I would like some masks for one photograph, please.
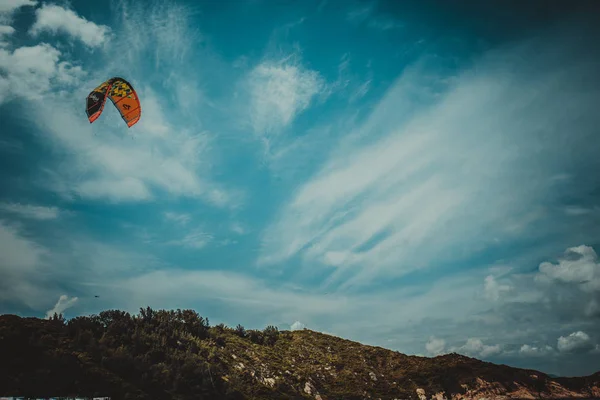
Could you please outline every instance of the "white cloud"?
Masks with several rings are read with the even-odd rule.
[[[485,297],[493,301],[499,301],[502,292],[507,292],[511,290],[511,286],[504,284],[500,284],[493,275],[489,275],[485,278],[484,289]]]
[[[172,221],[176,223],[181,225],[185,225],[191,220],[191,216],[188,214],[184,213],[167,212],[163,215],[167,220]]]
[[[64,85],[72,84],[83,76],[83,72],[80,66],[73,66],[68,62],[60,60],[61,54],[59,50],[47,44],[44,43],[29,47],[20,47],[11,52],[0,47],[0,72],[4,73],[0,78],[0,86],[5,88],[0,94],[0,104],[14,97],[18,97],[30,100],[38,100],[50,90],[53,84]]]
[[[128,61],[136,63],[143,57],[145,62],[139,64],[147,64],[148,59],[153,61],[153,67],[157,70],[164,68],[169,81],[178,75],[183,78],[181,89],[187,89],[197,86],[197,82],[193,77],[203,73],[203,65],[196,64],[190,67],[193,72],[192,76],[188,76],[190,69],[181,67],[189,55],[198,53],[198,47],[204,40],[203,36],[193,18],[196,11],[194,6],[180,2],[155,2],[151,4],[125,0],[114,5],[114,11],[117,18],[113,25],[116,37],[128,37],[127,41],[111,41],[111,51],[115,51]],[[179,70],[179,74],[171,73]],[[116,62],[122,62],[120,57]]]
[[[51,141],[55,145],[65,149],[72,155],[65,167],[53,172],[49,186],[69,198],[74,194],[87,198],[99,200],[106,199],[115,202],[134,202],[150,200],[155,197],[156,192],[166,192],[173,195],[200,198],[217,207],[234,206],[240,199],[234,190],[224,189],[207,177],[209,168],[208,145],[210,137],[202,132],[190,131],[193,127],[176,128],[167,120],[161,106],[144,112],[145,117],[131,131],[125,126],[112,105],[108,104],[99,120],[90,125],[87,120],[74,111],[79,103],[76,96],[71,101],[63,98],[60,110],[40,103],[38,116],[34,121],[44,130],[39,139]],[[138,88],[143,107],[153,103],[160,104],[159,97],[147,89]],[[168,128],[169,135],[156,134],[152,129],[155,121]],[[134,134],[135,138],[127,137]]]
[[[5,54],[15,58],[28,48],[16,49],[14,55],[0,51],[0,68],[6,65],[9,70],[9,85],[24,85],[20,75],[45,65],[43,73],[32,73],[31,85],[36,89],[16,87],[8,92],[25,96],[30,100],[41,100],[40,92],[44,93],[43,102],[36,102],[36,115],[27,115],[39,128],[38,137],[67,154],[58,166],[43,169],[48,176],[39,177],[41,184],[69,199],[79,196],[84,198],[117,202],[135,202],[151,200],[161,193],[202,199],[215,207],[236,207],[243,201],[241,192],[223,186],[209,178],[210,170],[214,165],[213,149],[209,149],[214,135],[199,127],[203,124],[194,116],[182,116],[178,108],[167,108],[165,97],[152,91],[153,83],[141,66],[147,51],[162,58],[174,60],[190,48],[189,16],[184,8],[172,3],[163,3],[148,7],[125,1],[117,5],[117,18],[124,17],[114,25],[118,36],[134,35],[127,42],[110,43],[110,51],[125,58],[113,59],[101,64],[105,71],[94,71],[101,76],[108,76],[116,69],[128,64],[126,75],[140,96],[142,107],[142,119],[132,129],[128,129],[110,102],[104,109],[103,115],[91,125],[80,112],[82,99],[99,81],[96,77],[82,84],[75,79],[67,80],[75,69],[60,63],[54,69],[41,57],[27,57],[38,61],[19,66],[12,59],[2,63]],[[169,70],[170,74],[185,76],[190,64],[178,62]],[[52,61],[56,64],[60,53],[49,45],[37,45],[53,57]],[[56,85],[64,82],[79,83],[73,88]],[[197,83],[192,76],[185,81],[192,86]],[[0,86],[8,84],[0,78]],[[62,79],[51,78],[52,73]],[[136,9],[131,14],[130,5]]]
[[[0,13],[10,14],[19,8],[26,6],[36,6],[38,1],[30,0],[2,0],[0,3]]]
[[[565,256],[556,264],[546,262],[540,263],[539,270],[538,280],[552,280],[565,283],[577,284],[583,290],[589,292],[600,291],[600,264],[598,256],[592,247],[584,245],[570,248],[565,252]]]
[[[75,195],[90,199],[117,202],[138,202],[154,198],[157,192],[163,191],[173,195],[201,198],[216,207],[237,207],[242,199],[241,192],[223,187],[207,177],[214,158],[208,157],[211,134],[197,128],[200,124],[194,119],[184,119],[173,109],[167,114],[163,98],[151,91],[152,84],[147,79],[137,82],[133,69],[130,78],[141,98],[144,117],[129,131],[110,104],[105,108],[102,117],[92,125],[79,113],[81,100],[99,81],[95,79],[82,84],[81,80],[86,75],[81,68],[64,61],[59,50],[45,43],[30,47],[23,47],[10,51],[0,48],[0,104],[16,97],[36,102],[36,115],[27,115],[40,128],[39,138],[66,152],[68,157],[56,167],[44,168],[48,175],[40,178],[41,184],[71,200]],[[154,45],[154,36],[145,34],[127,41],[127,45],[114,44],[110,50],[128,57],[128,65],[140,65],[144,49],[152,49],[152,54],[162,51],[161,55],[173,60],[172,53],[184,44],[189,47],[190,30],[183,28],[188,17],[184,9],[178,10],[176,5],[164,4],[157,7],[137,7],[143,13],[133,15],[118,24],[118,34],[129,34],[141,31],[164,34],[160,41],[160,49]],[[63,20],[65,29],[90,44],[95,44],[93,36],[105,31],[95,31],[94,25],[57,6],[44,6],[39,10],[37,25],[34,30],[59,28],[59,22]],[[112,70],[115,66],[108,62],[105,69]],[[124,1],[116,8],[129,6]],[[120,59],[118,67],[124,65]]]
[[[592,360],[580,358],[595,346],[592,339],[599,334],[597,318],[600,313],[598,292],[584,286],[590,282],[579,280],[579,276],[569,267],[587,265],[595,259],[594,250],[585,246],[570,247],[556,264],[547,262],[541,264],[544,268],[532,273],[529,266],[545,255],[556,253],[551,245],[538,254],[527,255],[529,262],[513,259],[510,264],[515,267],[510,271],[501,272],[497,269],[492,273],[496,280],[502,279],[511,289],[510,296],[502,296],[483,313],[480,321],[486,321],[482,335],[493,337],[503,350],[499,357],[508,357],[517,365],[545,371],[551,360],[560,360],[561,365],[557,368],[567,374],[573,374],[572,370],[587,371],[594,366]],[[520,349],[510,350],[514,343],[524,343]],[[554,346],[546,344],[552,338],[558,338]],[[515,353],[522,358],[511,358]],[[574,333],[565,336],[565,331]]]
[[[362,22],[370,16],[373,10],[374,4],[372,3],[359,8],[354,8],[347,12],[346,18],[349,22],[358,23]]]
[[[184,237],[182,239],[170,241],[166,244],[180,246],[195,249],[201,249],[205,247],[209,243],[213,240],[213,236],[207,233],[200,231],[196,231],[189,233]]]
[[[567,336],[562,336],[558,338],[557,345],[557,349],[561,352],[576,352],[588,350],[591,350],[594,346],[588,334],[582,331],[574,332]]]
[[[501,352],[501,348],[499,344],[493,345],[485,345],[481,339],[475,338],[469,338],[463,346],[451,348],[451,351],[464,354],[469,356],[473,356],[485,358],[499,354]]]
[[[90,179],[76,186],[73,190],[79,195],[89,199],[108,200],[118,202],[136,202],[150,199],[152,196],[145,183],[139,179],[131,177],[126,177],[122,179],[117,178],[113,179]]]
[[[46,318],[48,319],[54,315],[54,313],[59,314],[59,315],[69,308],[74,306],[79,299],[76,297],[69,298],[67,295],[61,295],[59,299],[52,309],[48,310],[46,314]]]
[[[240,224],[238,223],[233,223],[231,226],[231,231],[239,235],[242,235],[246,233],[246,229]]]
[[[295,321],[291,326],[291,328],[289,328],[293,331],[298,330],[303,330],[305,327],[305,325],[298,321]]]
[[[261,135],[276,134],[280,130],[292,123],[296,116],[308,108],[313,97],[323,89],[324,83],[318,72],[304,68],[297,63],[292,63],[287,59],[279,62],[271,61],[266,61],[258,65],[252,70],[247,78],[247,83],[250,94],[250,99],[248,111],[251,125],[254,131]]]
[[[434,355],[435,356],[443,354],[445,350],[446,343],[444,339],[434,338],[436,337],[431,337],[429,341],[427,342],[425,346],[426,350],[430,355]]]
[[[554,350],[551,346],[547,345],[543,346],[533,346],[525,344],[520,347],[519,353],[525,356],[530,357],[545,357],[554,352]]]
[[[539,293],[537,301],[550,311],[563,319],[572,320],[586,320],[593,319],[600,315],[600,265],[597,254],[592,247],[584,245],[567,248],[555,264],[548,261],[539,264],[538,270],[533,276],[529,275],[517,278],[521,281],[518,289],[514,290],[515,293],[522,293],[527,291],[531,293]]]
[[[326,264],[343,267],[346,260],[375,274],[388,274],[386,268],[407,268],[426,264],[435,253],[451,256],[471,249],[461,247],[461,240],[495,229],[498,221],[522,219],[520,214],[500,199],[509,185],[494,191],[489,182],[502,184],[503,175],[496,172],[504,159],[495,154],[497,142],[481,150],[476,133],[465,139],[456,128],[444,142],[434,131],[458,126],[461,121],[474,130],[479,125],[465,112],[452,120],[452,103],[475,108],[474,114],[484,114],[485,109],[477,108],[490,84],[486,80],[475,99],[456,95],[422,120],[444,117],[433,125],[415,123],[412,127],[425,127],[424,136],[432,135],[404,153],[394,151],[419,141],[419,135],[381,142],[356,168],[350,168],[364,143],[401,130],[403,109],[410,108],[411,96],[423,98],[403,85],[395,88],[396,97],[384,104],[360,130],[358,143],[344,142],[324,170],[330,179],[324,179],[321,187],[313,187],[315,196],[296,197],[301,201],[286,211],[298,212],[297,220],[282,212],[281,248],[294,247],[297,238],[300,246],[290,255],[301,253],[310,261],[322,259]],[[206,271],[161,271],[136,275],[127,269],[127,279],[107,283],[121,287],[114,291],[115,299],[122,299],[136,311],[139,304],[149,300],[159,307],[184,304],[194,307],[198,304],[196,294],[227,306],[248,320],[260,313],[281,321],[301,320],[312,326],[327,326],[328,330],[356,337],[367,330],[364,326],[383,328],[385,334],[402,324],[413,331],[401,335],[404,349],[411,349],[406,343],[417,337],[419,347],[432,330],[426,318],[455,318],[461,322],[488,305],[474,300],[485,274],[463,282],[436,275],[437,282],[429,282],[422,288],[406,287],[407,296],[398,291],[350,297],[334,293],[330,296],[301,290],[279,289],[262,281],[234,274]],[[160,96],[144,93],[144,84],[140,82],[145,118],[127,135],[111,109],[93,126],[73,118],[78,102],[65,112],[49,109],[43,134],[74,156],[74,162],[61,171],[71,191],[88,198],[122,200],[145,200],[162,191],[177,195],[205,196],[215,200],[223,197],[205,178],[205,166],[195,160],[205,158],[204,147],[197,142],[186,142],[199,132],[186,130],[189,120],[180,125],[164,109]],[[396,179],[391,175],[408,171],[407,176],[418,181],[434,167],[447,170],[438,179],[424,180],[414,197],[405,196],[413,187],[407,179]],[[392,216],[391,240],[381,252],[368,253],[371,239],[388,234],[385,215]],[[475,205],[475,198],[487,203],[486,193],[491,196],[490,210],[498,209],[499,216],[479,219],[482,209],[474,206],[472,214],[459,212]],[[208,239],[203,232],[194,232],[173,244],[202,248]],[[485,346],[482,342],[463,347],[486,354],[494,353],[499,346]],[[491,297],[500,299],[504,282],[494,277]],[[447,329],[464,340],[464,325],[474,330],[482,328],[463,323],[460,327]],[[384,165],[382,172],[371,174],[368,164],[373,160]],[[479,158],[479,163],[451,163],[462,156]],[[100,275],[113,259],[108,259],[95,268]],[[488,222],[481,230],[470,228],[469,223]],[[338,230],[344,223],[343,218],[357,218],[356,222]],[[360,227],[364,221],[370,232],[361,238]],[[318,246],[310,247],[314,237],[327,239]],[[501,227],[500,232],[522,233],[523,230]],[[491,120],[482,118],[483,137]],[[464,140],[464,146],[453,147],[453,138]],[[460,215],[453,219],[444,219],[446,215],[457,210]],[[474,156],[468,155],[469,143],[475,143]],[[278,245],[273,243],[264,253],[269,256]],[[351,199],[343,210],[338,207],[347,197]],[[363,336],[376,341],[376,335],[369,331]],[[380,215],[377,211],[379,199],[385,207]],[[356,314],[365,316],[366,320],[352,321]],[[286,230],[284,216],[294,223]],[[436,236],[436,232],[449,239],[446,244]],[[522,200],[517,185],[515,204]],[[404,243],[417,248],[400,251]],[[404,237],[392,237],[404,229]],[[477,89],[477,85],[468,86],[462,90]],[[458,153],[446,158],[445,151]],[[333,177],[346,178],[339,184]],[[502,99],[513,99],[514,92]],[[493,165],[486,165],[489,154]],[[396,149],[385,151],[389,144]],[[343,185],[351,186],[345,193]],[[299,234],[289,232],[299,228]],[[412,81],[409,76],[402,84]],[[354,177],[360,181],[355,187]]]
[[[80,40],[89,47],[96,47],[100,46],[108,39],[108,35],[110,31],[109,27],[102,25],[98,25],[79,16],[73,11],[54,4],[44,4],[42,7],[36,10],[36,21],[30,29],[30,33],[35,36],[43,32],[50,32],[54,34],[61,32]]]
[[[368,92],[370,89],[372,80],[370,79],[361,84],[358,88],[356,88],[354,92],[350,95],[349,102],[353,102],[358,100],[365,96]]]
[[[402,27],[403,24],[391,17],[380,15],[374,12],[375,8],[375,3],[373,2],[364,6],[350,10],[346,15],[346,19],[351,23],[358,24],[368,21],[367,26],[376,30],[385,31]]]
[[[4,203],[0,205],[0,210],[2,210],[22,216],[28,218],[43,220],[55,219],[59,217],[60,210],[56,207],[49,207],[29,205],[17,203]]]
[[[582,127],[575,140],[568,143],[570,148],[588,152],[594,124],[600,121],[586,95],[579,96],[577,90],[589,93],[574,76],[593,76],[592,65],[582,54],[573,55],[569,64],[546,68],[532,80],[529,73],[531,65],[549,65],[546,60],[554,50],[533,41],[516,47],[491,53],[481,59],[473,70],[452,78],[432,83],[431,72],[419,64],[407,70],[392,86],[364,123],[340,141],[328,160],[309,180],[298,186],[264,233],[259,265],[283,265],[294,257],[300,258],[306,268],[317,269],[334,262],[331,282],[348,286],[367,285],[375,279],[398,276],[423,267],[435,267],[438,261],[458,262],[501,241],[510,241],[526,235],[540,235],[533,229],[546,215],[537,206],[555,193],[550,178],[569,163],[564,157],[563,127],[576,123]],[[563,110],[566,99],[578,103],[575,114]],[[557,86],[573,88],[567,99]],[[525,184],[523,170],[534,185]],[[569,46],[559,46],[560,51],[568,52]],[[526,57],[528,68],[519,67]]]
[[[5,47],[9,44],[5,40],[5,38],[12,35],[15,31],[15,29],[10,26],[6,25],[1,25],[0,23],[0,47]]]
[[[101,304],[104,309],[111,307],[136,311],[144,304],[162,308],[177,307],[188,307],[197,308],[207,302],[215,305],[216,315],[226,315],[237,324],[260,326],[275,321],[299,321],[318,330],[325,330],[348,337],[360,339],[361,332],[371,330],[374,325],[387,335],[390,329],[394,329],[401,323],[410,328],[425,317],[439,318],[450,315],[460,320],[474,311],[465,301],[473,296],[482,277],[468,278],[470,283],[452,279],[443,281],[431,288],[410,289],[400,294],[395,290],[361,295],[356,297],[307,291],[294,285],[270,283],[266,280],[237,273],[222,271],[184,270],[165,266],[149,260],[146,254],[131,254],[117,251],[111,246],[82,244],[76,243],[68,244],[60,257],[54,256],[49,264],[57,266],[69,265],[73,267],[61,272],[55,267],[51,269],[51,276],[64,284],[61,273],[85,292],[101,294]],[[371,333],[362,337],[375,344],[378,338]],[[95,308],[80,311],[85,312],[99,312]],[[37,292],[33,290],[28,292],[35,298]],[[400,309],[396,306],[399,301],[405,306]],[[42,304],[41,310],[47,311],[47,304]],[[365,315],[356,321],[355,314]],[[27,282],[28,273],[21,281]],[[83,303],[81,307],[92,307]],[[58,294],[52,290],[51,295]],[[193,238],[189,237],[188,245]]]

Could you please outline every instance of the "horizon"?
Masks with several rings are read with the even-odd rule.
[[[0,313],[43,318],[57,311],[69,318],[115,308],[136,314],[140,307],[193,309],[213,323],[257,329],[273,324],[282,330],[307,329],[411,355],[434,356],[454,352],[491,362],[562,376],[584,376],[600,371],[600,143],[599,29],[594,22],[597,2],[517,1],[353,1],[317,0],[298,3],[261,0],[209,2],[112,0],[92,2],[9,0],[0,4]],[[86,119],[85,99],[92,89],[115,75],[129,81],[138,93],[142,109],[140,122],[128,128],[110,101],[93,124]]]

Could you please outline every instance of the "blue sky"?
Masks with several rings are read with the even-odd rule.
[[[455,351],[485,360],[566,375],[588,374],[600,369],[600,174],[600,112],[598,29],[593,27],[591,3],[580,2],[577,10],[558,2],[432,2],[337,1],[273,2],[259,0],[213,2],[55,1],[5,0],[0,5],[0,312],[42,317],[56,309],[69,317],[114,308],[135,312],[141,307],[194,308],[213,322],[259,329],[271,323],[283,329],[305,327],[411,354],[432,355]],[[142,120],[129,130],[110,103],[92,125],[85,116],[85,97],[97,84],[114,75],[131,81],[141,97]]]

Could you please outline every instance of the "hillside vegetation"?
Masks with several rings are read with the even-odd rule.
[[[600,397],[600,373],[584,378],[552,378],[540,372],[492,364],[456,354],[432,358],[409,356],[381,348],[369,346],[308,330],[288,332],[270,326],[261,331],[209,325],[209,321],[192,310],[158,311],[147,308],[134,315],[116,310],[105,311],[97,315],[66,320],[59,314],[48,320],[10,315],[0,316],[0,396],[108,396],[125,399],[394,399],[451,398],[455,399],[488,398],[551,398]]]

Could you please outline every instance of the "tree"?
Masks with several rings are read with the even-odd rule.
[[[279,331],[277,327],[270,325],[263,330],[264,339],[264,343],[268,345],[271,345],[275,344],[279,337]]]
[[[242,338],[245,338],[247,335],[245,328],[240,324],[238,324],[235,329],[235,334]]]
[[[51,321],[55,324],[61,326],[65,325],[66,321],[62,313],[58,314],[59,313],[54,312],[53,316],[48,319]]]

